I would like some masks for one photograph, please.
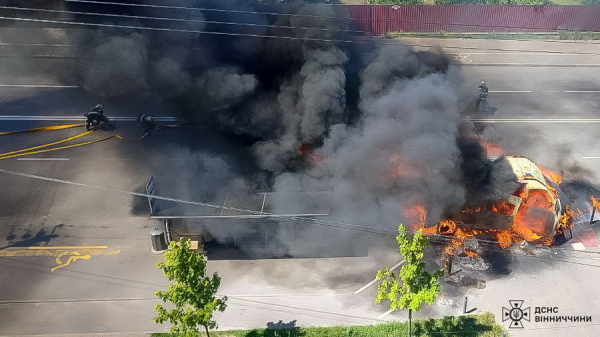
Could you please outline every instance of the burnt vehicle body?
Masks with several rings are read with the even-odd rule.
[[[515,177],[513,193],[504,195],[502,199],[484,201],[476,204],[470,203],[457,210],[447,212],[444,217],[446,219],[426,229],[426,233],[455,236],[472,236],[486,240],[498,241],[503,248],[507,247],[513,242],[521,242],[525,241],[529,243],[551,245],[555,243],[556,237],[564,235],[565,227],[561,220],[564,211],[560,196],[560,189],[557,183],[543,173],[541,169],[530,158],[519,156],[506,156],[497,158],[493,161],[502,165],[504,170],[509,170]]]

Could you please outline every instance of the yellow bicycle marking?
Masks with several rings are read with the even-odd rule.
[[[76,260],[81,259],[89,260],[91,257],[91,255],[81,255],[79,252],[73,251],[71,256],[68,257],[67,261],[63,263],[61,259],[61,257],[68,254],[68,252],[63,253],[58,255],[55,260],[58,265],[52,268],[51,267],[51,272],[53,272],[58,269],[61,268],[68,266],[72,262]]]
[[[55,261],[57,265],[51,268],[51,273],[58,269],[66,267],[76,260],[88,260],[95,255],[116,255],[120,254],[121,249],[108,249],[108,246],[50,246],[48,247],[33,246],[20,248],[0,250],[0,257],[19,257],[42,256],[55,257]],[[63,262],[64,256],[67,259]]]

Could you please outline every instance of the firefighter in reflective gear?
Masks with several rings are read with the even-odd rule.
[[[139,114],[138,118],[137,119],[138,123],[141,125],[143,134],[145,135],[150,133],[152,130],[156,129],[157,126],[154,119],[151,115],[145,114]]]
[[[114,128],[118,126],[104,115],[103,107],[100,103],[95,106],[89,112],[84,115],[87,118],[85,128],[86,126],[86,130],[90,130],[99,126],[101,122],[103,122]]]
[[[487,98],[489,91],[485,81],[481,81],[480,85],[477,88],[477,92],[476,109],[479,109],[480,104],[483,99],[487,99]]]

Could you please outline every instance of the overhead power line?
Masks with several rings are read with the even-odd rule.
[[[397,45],[397,42],[366,41],[354,40],[325,39],[291,36],[281,36],[258,34],[234,33],[185,29],[150,27],[135,25],[127,25],[96,23],[90,23],[73,21],[12,17],[2,16],[0,19],[18,21],[29,22],[50,23],[75,26],[84,26],[108,28],[133,29],[168,32],[192,33],[210,35],[231,36],[261,38],[268,38],[294,40],[315,41],[353,44]],[[339,30],[323,28],[282,26],[272,25],[264,25],[247,23],[215,21],[209,21],[160,17],[134,16],[85,12],[64,11],[15,7],[0,6],[0,8],[30,11],[38,11],[62,13],[67,13],[98,16],[119,17],[138,19],[161,20],[187,22],[201,22],[227,25],[268,27],[292,29],[315,30],[338,32],[351,32],[347,30]],[[590,52],[572,52],[541,50],[532,50],[497,48],[486,48],[451,46],[445,46],[444,49],[473,50],[483,50],[513,52],[530,52],[554,54],[600,55],[600,53]],[[431,48],[434,45],[412,44],[403,42],[404,45],[415,47]],[[77,2],[97,2],[84,0],[71,0]],[[103,1],[102,4],[108,4]]]
[[[212,35],[231,36],[280,39],[309,41],[322,42],[351,43],[367,43],[365,42],[360,42],[349,40],[323,39],[287,36],[278,36],[255,34],[231,33],[211,31],[207,31],[184,29],[176,29],[168,28],[150,27],[126,25],[107,24],[95,23],[87,23],[71,21],[66,21],[42,19],[0,16],[0,19],[27,22],[31,22],[48,23],[81,26],[85,26],[109,28],[132,29],[167,32],[175,32],[201,34]],[[394,43],[389,43],[387,44],[391,45]]]
[[[304,37],[264,35],[260,34],[229,33],[225,32],[209,31],[152,27],[129,25],[105,24],[99,23],[89,23],[73,21],[69,21],[42,19],[15,17],[0,16],[0,20],[8,20],[25,22],[48,23],[74,26],[128,29],[167,32],[173,32],[212,35],[245,37],[258,38],[265,38],[289,40],[339,43],[350,44],[372,44],[385,46],[388,45],[398,45],[398,42],[383,42],[331,39],[324,39]],[[573,54],[573,52],[546,51],[542,50],[529,50],[513,49],[491,48],[459,47],[448,46],[442,48],[449,49],[458,49],[462,50],[467,49],[504,51],[525,52],[532,52],[554,54]],[[576,54],[587,55],[600,55],[600,53],[584,52],[577,52]],[[409,44],[409,46],[418,47],[433,47],[430,45]]]
[[[127,191],[118,189],[92,185],[65,180],[18,172],[2,169],[0,169],[0,173],[2,173],[34,179],[95,189],[124,194],[139,197],[151,198],[179,203],[207,207],[215,209],[221,209],[251,214],[257,214],[261,212],[255,211],[233,207],[218,205],[202,202],[198,202],[175,198],[143,193]],[[396,237],[396,229],[373,226],[361,225],[337,221],[293,216],[270,214],[271,217],[286,220],[293,220],[311,224],[348,230],[383,236],[392,237]],[[600,265],[597,265],[558,259],[551,256],[518,255],[524,257],[530,257],[553,261],[600,268]],[[429,236],[448,241],[455,241],[456,237],[441,235],[427,235]],[[492,240],[474,239],[479,242],[495,244],[497,246],[497,242]],[[493,249],[499,251],[505,251],[499,247]],[[413,231],[407,231],[411,233],[416,233]]]
[[[222,12],[246,14],[269,15],[279,15],[295,17],[302,17],[324,19],[349,20],[354,18],[333,17],[316,15],[287,13],[269,12],[251,11],[239,10],[225,9],[205,8],[195,7],[175,6],[159,5],[141,4],[137,4],[113,2],[108,2],[88,0],[63,0],[66,2],[95,4],[100,5],[111,5],[118,6],[139,7],[151,8],[168,9],[178,9],[182,10],[205,11]]]
[[[361,31],[346,30],[325,28],[313,27],[290,26],[284,25],[273,25],[263,24],[215,21],[208,20],[188,19],[174,18],[131,15],[116,14],[73,11],[43,9],[7,6],[0,6],[1,9],[29,11],[65,14],[94,16],[119,18],[136,19],[177,22],[188,23],[199,23],[214,24],[238,26],[260,27],[267,28],[281,28],[288,29],[311,30],[355,33],[365,33]]]

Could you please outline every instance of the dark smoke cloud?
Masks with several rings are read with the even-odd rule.
[[[151,20],[114,18],[111,23],[197,31],[199,33],[184,33],[118,29],[82,29],[68,34],[63,39],[79,46],[78,78],[88,96],[104,98],[110,102],[143,101],[167,103],[188,119],[236,140],[252,154],[252,166],[267,173],[268,178],[258,183],[247,177],[240,178],[236,165],[214,153],[180,151],[199,163],[177,167],[156,166],[155,177],[169,177],[175,172],[184,172],[168,185],[176,187],[180,196],[204,201],[217,200],[229,191],[251,192],[259,187],[279,191],[328,191],[334,220],[391,228],[410,220],[406,210],[418,204],[426,205],[428,222],[438,222],[448,209],[456,209],[467,201],[467,195],[476,195],[477,199],[488,200],[506,192],[497,188],[512,183],[501,162],[493,163],[486,159],[471,124],[461,126],[464,85],[459,68],[450,64],[448,57],[438,50],[416,51],[400,44],[381,46],[363,41],[352,43],[335,42],[355,38],[341,31],[349,28],[338,6],[296,4],[278,9],[295,15],[255,15],[218,11],[156,12],[147,8],[127,8],[127,15],[156,15],[190,19],[269,25],[273,27],[189,22],[182,23]],[[302,226],[299,239],[297,226],[282,226],[277,232],[282,251],[296,256],[307,250],[306,241],[318,246],[347,246],[356,233],[315,226]],[[243,2],[205,1],[201,7],[266,11]],[[297,39],[264,38],[200,34],[205,31],[301,38]],[[315,207],[310,201],[297,200],[288,202],[307,212]],[[287,209],[288,203],[274,203],[275,213]],[[206,142],[198,146],[216,147],[216,143]],[[93,20],[75,15],[73,21]],[[66,8],[85,5],[65,4]],[[98,10],[92,5],[87,11]]]
[[[333,126],[318,151],[325,159],[304,173],[292,173],[278,176],[275,183],[276,190],[284,190],[292,186],[300,186],[306,189],[318,187],[332,191],[332,201],[336,218],[349,222],[394,228],[405,218],[402,212],[403,206],[409,207],[418,202],[427,206],[429,219],[438,222],[446,209],[459,206],[464,202],[465,192],[460,173],[460,152],[455,138],[461,117],[456,105],[459,99],[454,87],[460,85],[461,80],[456,69],[451,69],[443,65],[444,56],[432,54],[425,63],[419,54],[403,46],[387,46],[378,50],[376,58],[361,72],[360,106],[363,116],[359,123],[353,126],[341,124]],[[407,171],[395,174],[396,168],[405,166]],[[316,230],[310,238],[318,241],[319,235]]]
[[[463,180],[468,195],[466,205],[470,207],[476,207],[488,202],[492,202],[498,200],[505,200],[518,189],[519,185],[518,179],[505,157],[500,157],[494,160],[490,159],[486,150],[480,141],[480,138],[467,126],[462,126],[457,142],[461,155],[461,168]]]

